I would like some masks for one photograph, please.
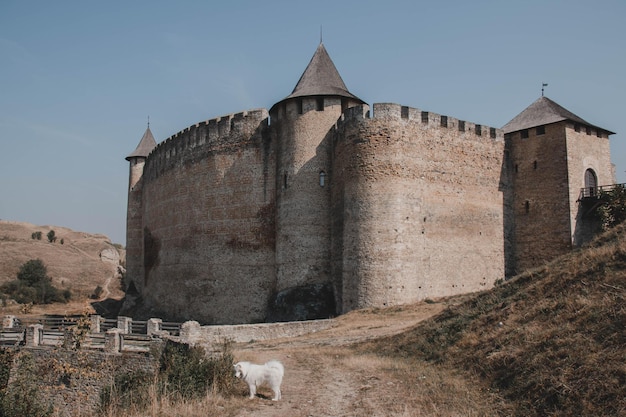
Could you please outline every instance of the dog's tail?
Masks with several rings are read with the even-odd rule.
[[[280,362],[276,360],[271,360],[265,364],[267,367],[276,369],[280,374],[281,375],[281,379],[284,374],[284,368],[281,362]]]

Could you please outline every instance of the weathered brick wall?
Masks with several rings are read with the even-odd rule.
[[[171,320],[194,318],[203,322],[219,324],[262,321],[265,317],[269,297],[275,288],[274,241],[274,184],[275,160],[271,141],[267,133],[267,111],[259,110],[220,118],[187,129],[157,146],[148,159],[144,173],[143,224],[145,279],[143,295],[146,305]]]
[[[412,302],[423,299],[486,289],[504,277],[504,218],[501,186],[504,145],[502,131],[393,104],[374,104],[373,117],[367,118],[366,108],[350,110],[337,126],[332,174],[333,270],[336,285],[341,285],[338,295],[343,311],[370,306],[383,306]]]

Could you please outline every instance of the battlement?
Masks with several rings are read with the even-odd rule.
[[[504,135],[501,129],[474,123],[443,115],[393,103],[374,103],[372,112],[369,111],[369,106],[365,105],[358,106],[347,109],[335,125],[335,130],[340,130],[343,124],[349,121],[356,121],[368,119],[389,120],[403,120],[417,122],[429,128],[439,128],[455,130],[467,136],[472,136],[476,138],[486,138],[498,141],[503,141]]]
[[[157,145],[148,156],[143,175],[156,176],[168,166],[172,165],[175,161],[180,160],[185,152],[195,149],[202,149],[207,151],[223,149],[250,140],[260,128],[268,127],[269,115],[267,109],[255,109],[227,115],[204,121],[188,127],[171,136]]]

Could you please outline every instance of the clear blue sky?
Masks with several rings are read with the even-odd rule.
[[[134,150],[146,128],[147,118],[158,142],[199,121],[254,108],[268,108],[291,92],[319,43],[322,25],[324,44],[350,91],[369,103],[392,102],[500,128],[541,95],[541,83],[548,83],[545,95],[591,123],[618,133],[610,138],[618,182],[626,182],[626,127],[622,126],[626,112],[626,0],[425,1],[201,1],[28,1],[0,0],[0,219],[58,226],[109,236],[113,242],[124,244],[129,163],[123,159]]]

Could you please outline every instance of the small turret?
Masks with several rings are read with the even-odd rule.
[[[149,153],[153,150],[156,145],[156,142],[149,127],[148,126],[136,149],[129,155],[125,159],[130,162],[129,191],[133,189],[143,174],[143,167]]]
[[[126,242],[127,264],[126,284],[127,288],[141,288],[144,273],[143,266],[143,221],[142,192],[141,181],[145,164],[148,156],[157,144],[148,125],[146,130],[136,149],[129,155],[125,159],[130,162],[127,214]]]

